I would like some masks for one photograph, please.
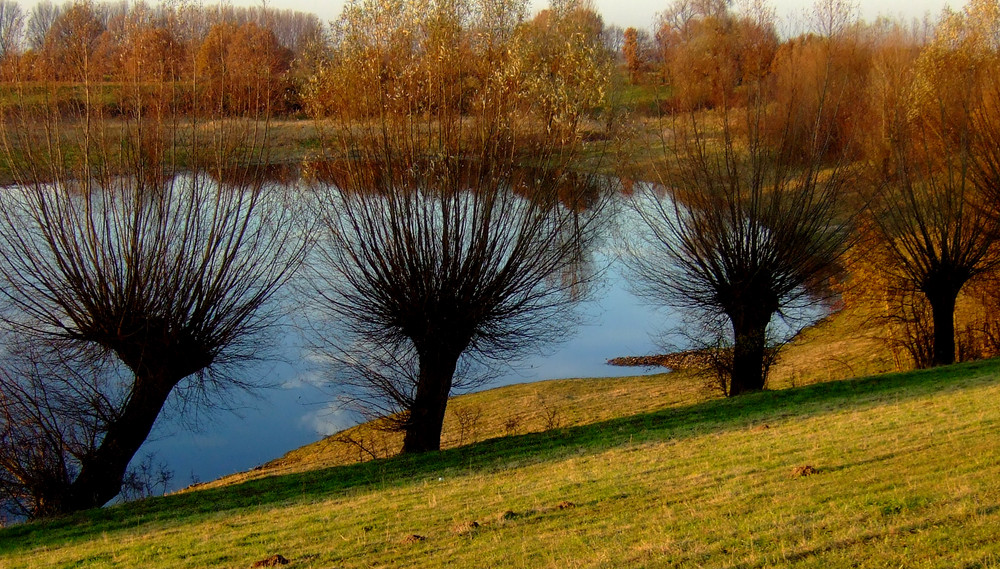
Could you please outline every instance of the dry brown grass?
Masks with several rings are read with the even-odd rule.
[[[878,339],[864,315],[853,310],[847,309],[836,313],[800,333],[782,352],[778,361],[772,369],[768,382],[768,389],[781,389],[824,382],[879,374],[894,371],[905,371],[912,367],[897,359],[887,345]]]

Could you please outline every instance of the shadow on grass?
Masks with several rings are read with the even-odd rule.
[[[912,398],[1000,383],[1000,360],[989,360],[930,370],[834,382],[777,391],[767,391],[732,399],[716,400],[565,429],[494,439],[437,453],[407,456],[250,481],[237,485],[145,500],[81,513],[57,519],[15,526],[0,531],[0,555],[40,547],[53,547],[123,530],[133,531],[146,524],[173,524],[194,522],[228,511],[255,508],[265,509],[324,500],[344,494],[405,485],[415,481],[495,470],[558,459],[564,456],[595,452],[625,444],[659,440],[682,439],[699,435],[745,429],[760,422],[791,418],[804,418],[842,410],[859,410]]]

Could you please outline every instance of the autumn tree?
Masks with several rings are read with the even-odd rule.
[[[641,40],[639,31],[634,28],[630,27],[624,31],[624,39],[622,49],[626,68],[629,74],[630,82],[634,84],[638,83],[642,73],[645,69],[647,64],[646,59],[645,46]]]
[[[557,133],[562,141],[566,142],[580,134],[581,122],[589,112],[607,100],[612,60],[601,39],[604,23],[588,1],[580,0],[553,0],[548,8],[540,13],[526,26],[521,58],[526,70],[526,85],[530,90],[530,97],[536,103],[529,109],[539,114],[550,133]]]
[[[185,48],[175,36],[171,29],[138,22],[131,26],[123,39],[124,43],[120,56],[117,69],[122,77],[138,81],[151,81],[155,84],[169,80],[183,78],[188,67],[185,61],[187,56]]]
[[[534,97],[533,75],[525,71],[520,52],[526,4],[496,1],[427,4],[367,1],[349,4],[344,16],[352,25],[339,27],[340,38],[329,77],[319,77],[318,111],[338,124],[324,144],[331,162],[316,171],[322,231],[312,280],[320,300],[320,310],[334,324],[323,351],[341,364],[341,381],[354,401],[390,417],[389,424],[404,432],[403,452],[437,451],[449,395],[474,379],[473,368],[492,368],[567,332],[565,321],[591,273],[584,269],[588,248],[598,236],[598,218],[607,198],[597,177],[568,171],[580,143],[548,128],[546,102]],[[480,77],[482,83],[452,81],[457,70]],[[364,91],[371,96],[355,102],[351,94]]]
[[[979,137],[976,118],[989,100],[983,89],[992,79],[998,9],[993,1],[972,2],[961,12],[952,13],[939,24],[934,40],[924,49],[916,63],[907,95],[895,110],[889,157],[880,170],[881,192],[873,203],[872,218],[880,231],[882,244],[891,253],[892,263],[885,268],[909,282],[924,295],[931,308],[933,323],[933,364],[943,365],[955,362],[955,308],[958,295],[970,281],[1000,265],[996,221],[990,214],[978,175],[989,155],[980,153],[975,144]]]
[[[734,104],[732,98],[739,96],[741,84],[752,85],[768,73],[778,42],[771,14],[738,14],[731,11],[727,2],[717,1],[694,2],[678,0],[661,15],[656,35],[661,54],[664,78],[672,90],[673,105],[679,109],[690,109]]]
[[[771,125],[771,135],[779,139],[790,135],[795,137],[803,144],[808,144],[807,138],[816,134],[800,117],[819,117],[820,122],[827,131],[821,134],[830,143],[827,149],[833,156],[840,156],[847,149],[851,149],[857,159],[862,158],[863,145],[858,143],[865,128],[869,128],[868,120],[875,113],[868,106],[867,90],[872,58],[870,46],[856,28],[847,28],[832,36],[807,35],[793,38],[783,43],[775,54],[770,72],[770,80],[774,83],[773,92],[777,101],[786,109],[793,100],[798,108],[790,109],[790,123],[786,124],[778,121]],[[785,133],[792,126],[799,128],[799,132]]]
[[[254,23],[249,22],[239,26],[228,23],[218,23],[209,30],[197,53],[195,72],[207,85],[205,95],[209,105],[218,112],[230,113],[238,109],[259,112],[279,108],[284,90],[284,75],[291,63],[291,52],[279,44],[273,32]]]
[[[95,12],[93,4],[86,2],[76,2],[60,12],[46,32],[40,52],[41,61],[44,67],[42,71],[49,77],[56,80],[84,81],[98,79],[101,68],[95,54],[99,39],[105,28]]]

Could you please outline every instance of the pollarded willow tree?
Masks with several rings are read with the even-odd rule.
[[[294,204],[280,188],[267,186],[255,172],[264,157],[267,115],[257,106],[247,107],[245,116],[230,118],[214,115],[214,104],[198,105],[199,93],[182,73],[181,58],[141,65],[144,39],[153,23],[140,4],[131,13],[123,50],[117,94],[98,82],[90,66],[76,67],[71,104],[53,104],[63,84],[12,77],[14,94],[0,120],[0,155],[13,181],[0,196],[0,276],[3,280],[0,315],[17,344],[8,353],[24,356],[21,366],[7,359],[0,380],[0,500],[6,510],[33,518],[104,505],[120,492],[129,465],[170,398],[211,404],[221,388],[250,384],[229,372],[260,353],[261,334],[275,321],[272,300],[302,260],[305,248]],[[167,43],[181,40],[177,32]]]
[[[933,324],[932,365],[952,364],[956,358],[955,305],[962,290],[977,277],[1000,266],[996,212],[996,108],[995,77],[1000,68],[995,37],[1000,25],[1000,10],[995,1],[972,1],[963,11],[949,14],[939,25],[934,38],[916,60],[903,94],[891,110],[891,131],[886,144],[890,155],[880,171],[881,189],[878,199],[872,201],[872,219],[891,262],[882,268],[920,292],[929,305]]]
[[[479,2],[369,2],[349,4],[338,30],[335,62],[319,80],[318,102],[339,127],[329,138],[330,161],[316,188],[322,225],[314,279],[324,313],[339,326],[340,333],[329,338],[328,353],[340,362],[353,399],[391,418],[391,424],[404,433],[402,452],[437,451],[449,395],[472,376],[462,373],[474,366],[503,364],[525,350],[568,333],[574,304],[591,274],[585,268],[586,255],[599,233],[599,218],[608,198],[597,177],[569,170],[580,149],[581,116],[552,129],[552,109],[534,95],[542,82],[530,74],[545,63],[523,59],[543,57],[545,52],[525,46],[525,2],[487,1]]]
[[[833,140],[830,128],[818,118],[834,114],[826,107],[844,105],[833,75],[801,78],[795,94],[783,93],[779,104],[770,86],[787,84],[794,78],[756,76],[742,84],[740,93],[730,90],[721,97],[722,104],[714,115],[693,112],[674,117],[660,186],[636,193],[633,202],[636,225],[627,229],[630,248],[629,263],[636,292],[656,303],[668,304],[698,316],[712,337],[708,343],[724,393],[733,396],[762,389],[782,338],[773,332],[776,317],[815,302],[821,294],[823,281],[834,275],[850,235],[851,207],[846,196],[855,175],[840,159],[827,160]],[[748,23],[747,29],[767,28],[767,18]],[[793,65],[786,68],[789,73],[807,66]]]

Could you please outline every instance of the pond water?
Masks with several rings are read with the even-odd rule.
[[[358,417],[338,408],[330,370],[310,358],[304,333],[290,326],[278,332],[281,345],[278,358],[242,370],[247,380],[272,386],[249,393],[236,394],[226,405],[227,409],[202,410],[195,416],[167,412],[158,422],[151,437],[134,460],[150,455],[174,473],[170,490],[252,468],[357,423]],[[596,266],[605,268],[588,298],[578,305],[579,322],[562,343],[540,347],[538,351],[498,371],[496,379],[481,388],[552,379],[633,375],[663,371],[609,366],[606,361],[613,357],[659,353],[655,340],[658,334],[673,327],[677,319],[669,309],[649,306],[629,292],[623,268],[616,259],[617,247],[614,239],[609,237],[594,254]]]

